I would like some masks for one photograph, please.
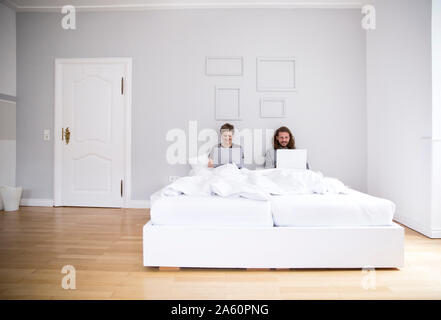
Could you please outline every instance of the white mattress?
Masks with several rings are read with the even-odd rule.
[[[161,197],[156,194],[152,196],[150,215],[152,224],[157,225],[181,225],[204,226],[247,226],[254,227],[261,226],[268,227],[273,227],[273,222],[270,205],[270,201],[261,201],[242,198],[224,198],[217,196],[203,196],[199,197],[193,196],[177,196]]]
[[[281,227],[310,226],[378,226],[391,225],[395,209],[395,204],[388,200],[368,195],[351,189],[348,194],[314,194],[279,196],[271,196],[271,202],[274,225]]]

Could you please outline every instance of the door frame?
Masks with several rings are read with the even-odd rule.
[[[111,58],[107,57],[105,58],[55,58],[55,80],[54,115],[54,129],[53,133],[54,145],[54,206],[62,206],[61,190],[62,186],[62,172],[63,166],[62,159],[63,143],[59,136],[62,128],[63,111],[62,108],[62,66],[68,64],[101,63],[112,63],[125,64],[126,77],[124,79],[124,85],[125,119],[124,124],[125,128],[124,149],[124,174],[123,197],[123,208],[128,208],[131,200],[131,174],[132,122],[132,57],[119,57]]]

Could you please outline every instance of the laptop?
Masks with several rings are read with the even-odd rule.
[[[277,154],[276,155],[277,159],[276,164],[276,168],[285,169],[306,169],[307,163],[307,149],[276,149]]]
[[[236,163],[240,168],[241,160],[241,151],[239,147],[227,148],[216,147],[213,151],[213,162],[215,167],[225,164],[230,163]]]

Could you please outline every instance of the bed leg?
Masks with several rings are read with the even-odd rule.
[[[180,267],[159,267],[159,271],[179,271],[180,269]]]

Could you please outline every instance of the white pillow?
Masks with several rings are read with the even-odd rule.
[[[197,174],[201,169],[209,167],[208,166],[208,161],[209,161],[208,157],[208,153],[204,154],[202,154],[195,157],[189,158],[189,163],[191,166],[193,171]]]

